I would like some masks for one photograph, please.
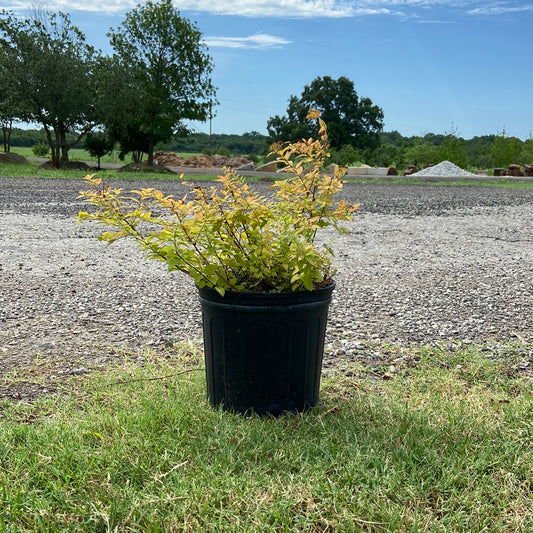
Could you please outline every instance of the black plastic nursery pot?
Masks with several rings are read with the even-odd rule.
[[[202,312],[207,385],[207,395],[211,405],[235,412],[279,415],[284,412],[303,411],[314,406],[318,402],[327,317],[335,283],[313,291],[281,293],[228,292],[222,297],[216,290],[209,288],[198,289]]]

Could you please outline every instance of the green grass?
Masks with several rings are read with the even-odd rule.
[[[414,364],[397,365],[396,372],[381,379],[350,363],[323,383],[320,406],[305,414],[275,418],[243,417],[207,407],[203,370],[196,354],[185,351],[171,359],[148,353],[144,365],[129,363],[70,381],[60,395],[50,396],[32,404],[4,404],[0,426],[0,532],[126,531],[130,532],[191,531],[274,531],[463,532],[533,531],[533,446],[533,397],[531,381],[517,375],[512,367],[532,346],[509,345],[495,358],[487,347],[457,347],[449,351],[436,347],[377,347]]]
[[[91,156],[87,150],[79,148],[73,148],[69,150],[69,160],[86,161],[91,161],[95,163],[97,162],[97,158]],[[118,158],[119,151],[115,149],[112,153],[101,158],[101,163],[106,163],[127,164],[131,162],[131,156],[129,155],[122,161]],[[13,147],[11,151],[14,153],[27,157],[35,157],[31,147]],[[177,153],[177,155],[184,158],[201,155],[199,152],[192,152],[190,153]]]

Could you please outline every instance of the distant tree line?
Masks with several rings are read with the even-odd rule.
[[[502,131],[492,135],[476,136],[470,139],[465,139],[459,136],[455,132],[442,134],[427,133],[423,136],[417,136],[405,137],[396,131],[390,132],[382,132],[380,136],[381,144],[379,148],[365,155],[365,162],[374,166],[395,166],[399,168],[404,168],[412,163],[420,169],[429,164],[435,164],[447,159],[462,168],[481,169],[488,169],[498,167],[506,168],[511,164],[528,164],[533,162],[533,136],[524,141],[516,137],[508,136],[503,129]]]
[[[496,167],[506,167],[510,164],[529,164],[533,162],[533,136],[524,141],[506,135],[505,131],[494,134],[464,139],[453,134],[440,134],[428,133],[423,136],[404,136],[396,131],[379,133],[379,145],[372,149],[356,150],[351,145],[331,150],[333,162],[349,165],[359,162],[375,166],[394,166],[402,170],[412,163],[420,168],[428,164],[436,164],[444,160],[451,161],[462,168],[481,169],[488,169]],[[171,152],[182,152],[229,155],[246,155],[261,158],[268,154],[271,141],[270,137],[256,132],[240,134],[221,134],[191,133],[185,137],[176,135],[164,143],[159,143],[156,148]],[[45,140],[44,132],[38,130],[14,128],[11,135],[11,144],[15,147],[31,147],[42,144]],[[84,143],[78,143],[75,147],[85,148]]]

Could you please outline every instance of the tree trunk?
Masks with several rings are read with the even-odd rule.
[[[52,168],[59,168],[59,161],[57,148],[55,144],[52,136],[52,132],[47,125],[43,124],[44,129],[46,134],[47,141],[50,147],[51,153],[51,158]],[[55,134],[55,129],[54,132]]]
[[[151,167],[154,163],[154,144],[155,144],[152,136],[150,136],[148,140],[148,148],[147,161],[147,165]]]
[[[12,127],[12,120],[11,122],[10,120],[8,125],[6,120],[3,125],[2,127],[3,133],[3,144],[5,154],[10,152],[10,140],[13,128]]]
[[[7,143],[4,144],[5,150],[7,146],[7,152],[10,152],[10,147],[11,149],[10,141],[13,130],[12,123],[11,121],[8,130],[7,139]]]
[[[61,151],[61,155],[60,164],[62,165],[69,160],[68,154],[69,148],[67,144],[66,135],[66,131],[63,123],[60,123],[58,126],[60,142]]]

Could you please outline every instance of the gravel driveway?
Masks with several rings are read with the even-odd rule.
[[[370,348],[387,342],[403,345],[439,342],[448,347],[458,343],[485,343],[496,349],[511,340],[523,344],[522,368],[526,371],[533,362],[533,189],[503,189],[474,186],[449,186],[366,183],[346,185],[342,196],[361,205],[350,234],[336,239],[337,287],[330,313],[325,369],[333,367],[344,357],[365,360],[372,366],[387,359]],[[163,264],[144,260],[131,242],[117,242],[109,248],[94,239],[98,229],[92,223],[77,224],[73,217],[88,206],[75,198],[84,185],[82,180],[33,179],[0,177],[0,397],[29,399],[54,388],[65,376],[89,372],[122,357],[140,358],[146,345],[163,352],[176,341],[189,340],[201,343],[201,317],[193,282],[179,273],[168,273]],[[156,186],[166,193],[181,194],[184,186],[174,181],[157,181]],[[113,183],[129,189],[155,185],[144,182],[124,181]],[[12,377],[24,368],[23,379]]]

